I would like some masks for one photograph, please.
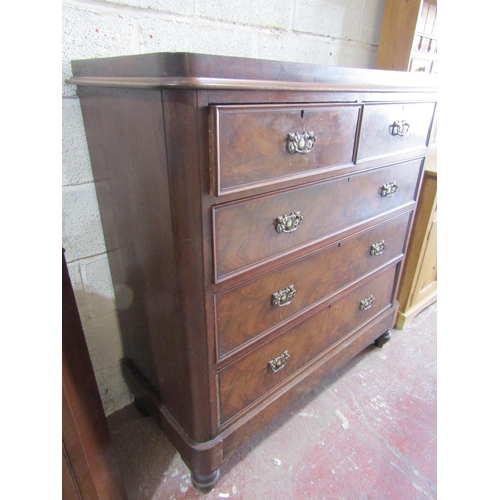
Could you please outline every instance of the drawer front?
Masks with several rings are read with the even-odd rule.
[[[366,104],[363,113],[357,158],[357,162],[372,158],[385,156],[417,148],[426,147],[434,109],[435,103],[407,103],[403,104]]]
[[[213,110],[215,127],[212,139],[215,185],[212,191],[216,195],[242,190],[313,173],[340,165],[347,165],[353,162],[354,146],[360,111],[360,105],[324,105],[280,106],[273,105],[215,106]]]
[[[229,291],[215,294],[215,310],[218,352],[220,358],[258,335],[267,331],[310,306],[334,293],[335,291],[395,258],[401,257],[403,253],[409,219],[411,214],[407,213],[366,230],[354,236],[341,241],[291,264]]]
[[[431,71],[432,60],[428,59],[416,58],[412,58],[410,62],[410,66],[409,71],[412,72],[417,72],[430,73]]]
[[[366,281],[324,309],[260,348],[225,368],[219,374],[220,408],[220,418],[223,423],[287,378],[326,349],[363,324],[390,305],[394,286],[395,269],[394,267]],[[363,309],[361,304],[364,300],[367,308]],[[375,299],[371,304],[370,296]]]
[[[216,282],[220,281],[255,264],[271,259],[312,242],[318,241],[371,218],[414,201],[422,160],[418,159],[346,177],[338,178],[247,200],[214,207],[212,213]]]

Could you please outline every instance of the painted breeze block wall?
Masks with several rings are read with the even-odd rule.
[[[117,0],[116,0],[62,0],[62,155],[62,238],[72,282],[104,408],[107,415],[131,403],[132,397],[121,374],[120,363],[122,351],[115,301],[79,103],[74,87],[63,82],[72,75],[70,60],[156,52],[190,52],[353,67],[374,68],[386,0]]]

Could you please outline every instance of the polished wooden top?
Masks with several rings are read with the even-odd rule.
[[[413,90],[435,92],[437,83],[437,75],[426,75],[393,71],[338,67],[321,65],[188,53],[154,53],[136,55],[72,61],[73,77],[67,80],[70,84],[100,86],[149,88],[198,88],[221,89],[290,90],[334,91],[338,90],[361,91],[374,90],[409,91]]]

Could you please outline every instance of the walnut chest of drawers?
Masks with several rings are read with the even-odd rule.
[[[372,343],[380,346],[389,338],[397,309],[395,296],[417,200],[436,99],[435,82],[431,76],[179,53],[162,53],[73,62],[73,77],[80,99],[118,309],[125,356],[123,367],[139,407],[153,415],[192,471],[193,484],[203,490],[215,485],[219,467],[229,456],[323,378]]]

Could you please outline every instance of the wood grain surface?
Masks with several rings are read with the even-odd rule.
[[[295,175],[307,173],[312,170],[328,169],[340,165],[352,164],[360,109],[360,105],[323,105],[305,104],[301,106],[217,106],[213,111],[216,115],[216,128],[213,140],[217,152],[214,170],[216,177],[216,194],[222,194],[229,191],[253,187],[251,185],[269,183],[276,179],[291,178]],[[288,133],[313,131],[317,139],[311,151],[305,154],[291,154],[287,149]]]
[[[215,268],[216,279],[221,280],[233,273],[271,258],[278,258],[280,254],[340,232],[365,220],[388,212],[415,200],[416,192],[415,187],[421,171],[421,159],[389,166],[363,173],[331,180],[223,206],[213,208]],[[277,216],[287,215],[298,210],[304,218],[298,228],[292,233],[278,233],[275,228]],[[381,197],[380,192],[382,185],[396,181],[399,187],[394,197]]]
[[[225,292],[216,294],[215,301],[218,346],[219,356],[223,356],[242,344],[276,327],[299,314],[306,308],[328,297],[346,285],[390,261],[403,256],[410,213],[407,213],[366,230],[359,234],[332,244],[324,249],[291,264]],[[272,305],[272,294],[293,284],[297,292],[291,303],[287,306],[279,307]],[[383,241],[387,244],[386,248],[381,255],[370,255],[371,244]]]

